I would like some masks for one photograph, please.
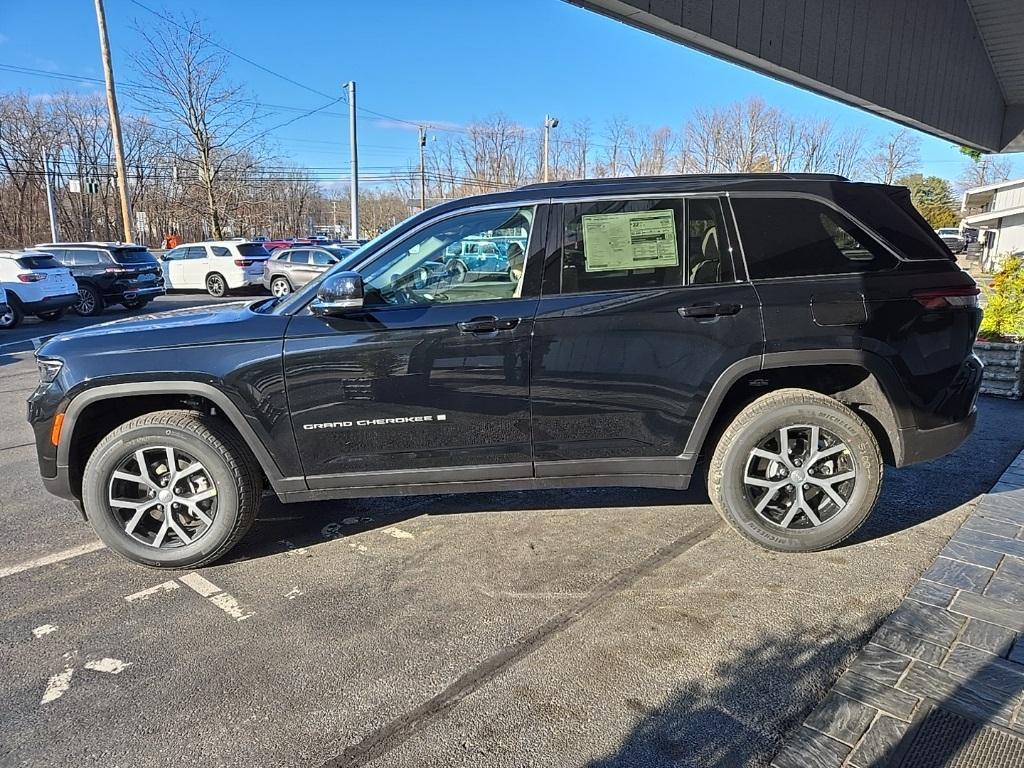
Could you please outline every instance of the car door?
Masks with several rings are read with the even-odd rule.
[[[536,259],[527,261],[527,273],[515,284],[508,279],[458,284],[439,261],[447,244],[497,230],[509,230],[529,238],[531,253],[542,248],[546,208],[531,205],[475,209],[444,215],[418,227],[359,266],[367,289],[365,307],[342,317],[315,317],[306,308],[295,315],[289,324],[284,347],[285,378],[297,446],[310,488],[523,478],[532,476],[529,387],[530,341],[538,292],[523,289]]]
[[[206,277],[210,269],[208,247],[203,245],[193,245],[188,247],[183,265],[184,287],[191,289],[204,289]]]
[[[161,258],[165,288],[168,290],[185,288],[185,260],[187,256],[188,248],[183,246],[170,250]]]
[[[289,278],[293,286],[300,287],[309,282],[312,276],[310,268],[310,263],[312,255],[312,251],[308,249],[296,249],[291,252],[291,257],[289,260]]]
[[[719,198],[652,197],[565,203],[560,209],[561,221],[546,260],[542,295],[534,329],[531,388],[537,477],[584,475],[644,475],[665,486],[691,473],[695,457],[688,439],[715,381],[733,364],[745,359],[758,361],[763,348],[762,319],[755,292],[734,263],[733,239]]]

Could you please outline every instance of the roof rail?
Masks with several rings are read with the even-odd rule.
[[[525,190],[582,186],[597,186],[619,184],[663,183],[676,181],[683,182],[706,182],[718,180],[727,181],[756,180],[781,180],[850,181],[847,177],[838,174],[818,173],[715,173],[711,174],[681,174],[594,178],[535,183],[522,186],[517,189]]]

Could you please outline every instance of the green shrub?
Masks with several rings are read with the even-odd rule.
[[[1018,342],[1024,340],[1024,259],[1007,256],[993,279],[988,294],[979,336],[987,340]]]

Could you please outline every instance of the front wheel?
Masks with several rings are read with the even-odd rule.
[[[134,562],[156,568],[181,568],[202,566],[223,556],[243,537],[255,518],[260,498],[259,470],[237,433],[218,419],[198,412],[171,410],[148,413],[121,425],[101,440],[85,465],[82,498],[87,518],[102,541],[111,549]]]
[[[809,552],[830,548],[853,534],[865,521],[875,505],[880,492],[883,470],[879,448],[872,431],[858,415],[837,400],[805,389],[781,389],[759,398],[742,410],[725,431],[716,448],[709,468],[708,485],[710,499],[723,518],[740,534],[766,548],[786,552]]]

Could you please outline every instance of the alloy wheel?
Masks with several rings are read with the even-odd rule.
[[[157,548],[175,548],[193,543],[209,530],[217,511],[217,490],[209,470],[190,453],[168,446],[154,446],[138,450],[124,458],[111,475],[108,485],[108,501],[111,512],[127,536],[145,545]]]
[[[13,308],[9,305],[5,305],[5,309],[0,315],[0,328],[7,328],[14,325],[16,316]]]
[[[818,527],[842,511],[852,496],[857,480],[857,470],[853,455],[848,445],[832,432],[815,425],[795,425],[782,428],[762,438],[750,452],[746,461],[743,482],[747,498],[758,515],[774,526],[794,530]]]
[[[207,278],[206,284],[208,293],[215,297],[220,297],[224,295],[225,291],[225,285],[223,279],[218,275],[212,275]]]
[[[276,278],[271,285],[271,293],[276,297],[280,297],[289,294],[291,290],[290,284],[283,278]]]
[[[75,311],[80,314],[88,314],[93,312],[96,307],[96,302],[95,297],[91,291],[83,288],[78,291],[79,301],[75,307]]]

